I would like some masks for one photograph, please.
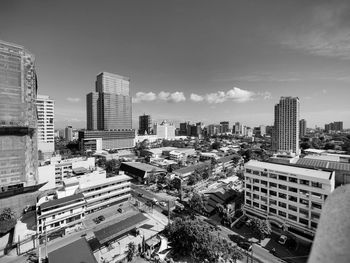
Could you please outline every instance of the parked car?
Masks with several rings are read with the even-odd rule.
[[[122,208],[118,208],[117,210],[120,214],[121,212],[122,214],[123,210]]]
[[[164,207],[168,206],[167,205],[167,203],[163,201],[162,200],[159,204]]]
[[[252,219],[249,219],[245,222],[246,226],[250,227],[251,226],[253,222]]]
[[[96,218],[101,222],[105,220],[105,217],[102,215],[101,215],[98,217]]]
[[[278,241],[278,243],[282,244],[283,246],[285,244],[288,238],[286,237],[288,236],[282,235],[281,235]]]
[[[252,249],[252,245],[251,243],[247,241],[242,241],[244,242],[239,242],[238,245],[239,246],[244,249],[248,251],[251,251]]]

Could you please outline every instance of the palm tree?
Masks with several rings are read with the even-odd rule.
[[[132,261],[136,253],[136,246],[134,242],[130,242],[129,244],[128,242],[127,249],[128,249],[127,254],[127,259],[129,262]]]

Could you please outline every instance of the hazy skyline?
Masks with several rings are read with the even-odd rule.
[[[253,127],[261,124],[272,125],[274,116],[273,109],[281,96],[299,96],[301,104],[301,118],[307,119],[308,128],[339,120],[344,121],[344,128],[350,128],[350,110],[348,104],[350,93],[350,5],[345,1],[282,1],[278,0],[258,1],[179,1],[150,0],[143,1],[25,1],[3,0],[0,11],[0,39],[22,45],[36,55],[39,94],[48,95],[55,100],[55,125],[58,129],[68,125],[79,128],[86,127],[85,95],[94,90],[96,75],[104,70],[131,78],[130,92],[133,97],[133,127],[137,129],[138,117],[144,113],[151,115],[153,120],[169,119],[175,121],[202,121],[207,124],[228,120],[231,127],[236,120]]]

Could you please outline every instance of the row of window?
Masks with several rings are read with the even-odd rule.
[[[94,191],[96,191],[112,186],[117,185],[128,182],[129,181],[120,181],[122,182],[117,182],[110,184],[102,185],[104,186],[99,186],[85,190],[82,192],[86,193]]]
[[[298,218],[298,217],[293,214],[288,214],[284,211],[278,210],[274,208],[270,207],[266,207],[268,206],[261,204],[259,207],[259,204],[255,202],[252,203],[248,200],[247,204],[254,207],[259,208],[271,214],[277,215],[284,218],[287,218],[293,221],[298,222],[307,226],[309,225],[309,220],[299,217],[299,221]],[[311,217],[312,220],[319,219],[319,215],[317,214],[312,214]],[[311,227],[316,228],[317,228],[317,223],[312,221],[311,222]]]
[[[264,171],[260,171],[249,169],[247,167],[246,172],[251,174],[274,179],[284,181],[305,185],[317,188],[322,188],[322,183],[306,180],[288,176],[273,173],[269,173]]]

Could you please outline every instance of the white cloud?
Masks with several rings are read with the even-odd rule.
[[[195,102],[199,102],[204,100],[203,96],[202,96],[192,93],[190,96],[190,100],[194,101]]]
[[[143,93],[145,92],[140,92],[136,93],[136,96],[132,99],[133,101],[133,103],[138,103],[144,101],[154,101],[158,100],[161,101],[172,102],[176,103],[181,102],[186,100],[185,95],[184,96],[183,92],[178,92],[178,91],[173,93],[162,91],[157,95],[153,92]]]
[[[266,100],[272,99],[272,95],[271,92],[266,91],[264,92],[258,93],[258,95],[262,97],[265,101]]]
[[[250,91],[241,89],[236,87],[234,87],[226,92],[222,91],[218,91],[214,93],[210,93],[203,96],[202,95],[192,94],[190,99],[195,102],[205,101],[211,104],[224,103],[222,102],[228,101],[232,101],[241,103],[246,102],[253,99],[253,97],[255,93]]]
[[[66,100],[73,103],[78,102],[82,99],[79,98],[67,97]]]
[[[137,92],[135,98],[132,98],[133,103],[138,103],[144,101],[153,101],[157,99],[157,95],[155,93],[151,92],[146,93],[142,92]]]

